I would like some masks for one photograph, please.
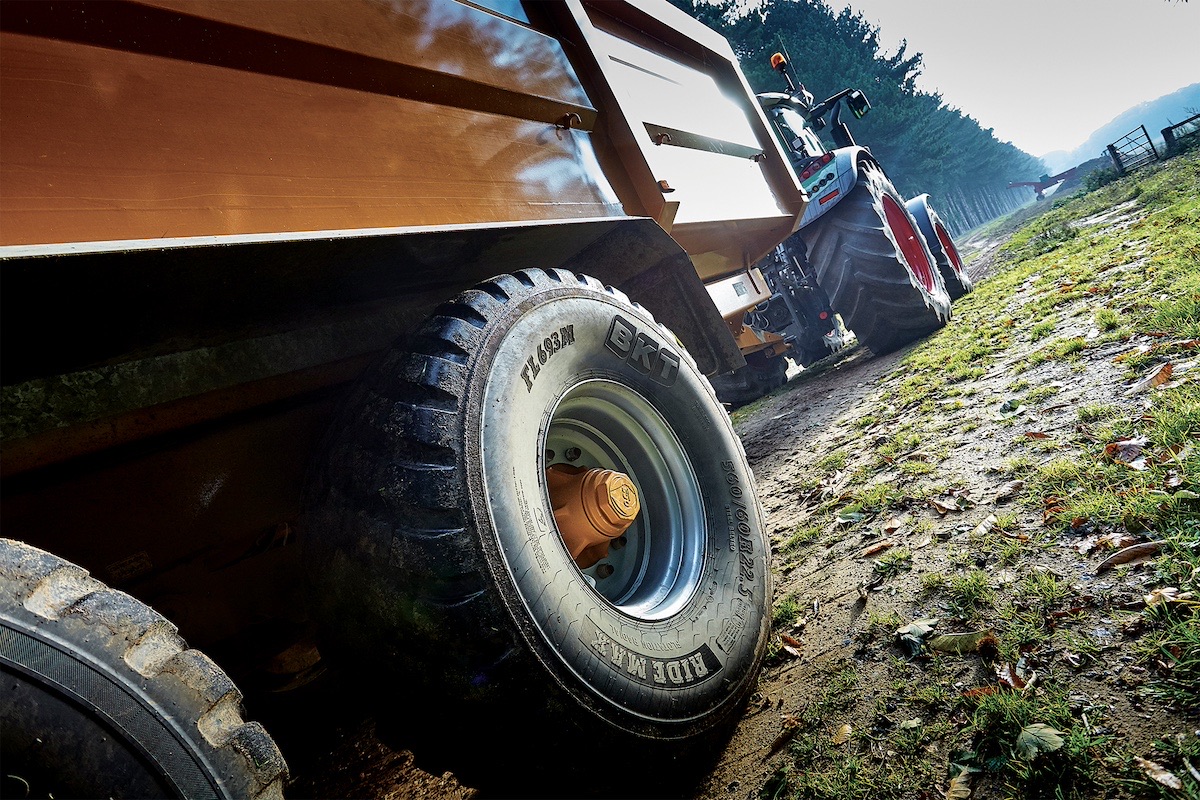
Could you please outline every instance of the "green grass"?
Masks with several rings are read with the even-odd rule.
[[[921,596],[932,596],[944,591],[949,584],[944,574],[940,572],[932,572],[921,575],[919,582],[919,588]]]
[[[1116,418],[1122,415],[1122,411],[1114,406],[1099,404],[1086,404],[1077,408],[1077,415],[1080,421],[1085,423],[1109,420]]]
[[[1101,331],[1112,331],[1118,329],[1121,325],[1121,315],[1112,309],[1102,308],[1096,311],[1093,316],[1093,320],[1097,328]]]
[[[1045,320],[1036,324],[1031,328],[1029,337],[1031,341],[1039,341],[1052,333],[1055,329],[1057,323],[1053,319],[1049,320]]]
[[[807,701],[797,713],[790,715],[789,737],[784,758],[759,792],[759,798],[786,800],[846,800],[850,798],[893,800],[912,797],[912,788],[944,784],[944,767],[929,757],[928,749],[936,741],[952,734],[952,727],[943,723],[902,730],[888,740],[889,758],[878,758],[872,733],[865,730],[857,732],[844,744],[834,745],[831,736],[846,718],[846,711],[860,701],[857,669],[849,666],[817,676]]]
[[[974,569],[967,573],[951,578],[947,590],[951,603],[951,607],[956,616],[971,619],[979,616],[980,612],[991,607],[995,599],[994,593],[990,585],[990,576],[982,570]]]
[[[873,568],[875,573],[885,578],[891,578],[912,569],[912,553],[906,548],[897,548],[887,552],[874,562]]]
[[[1152,622],[1152,630],[1138,642],[1137,650],[1140,659],[1158,675],[1158,679],[1148,684],[1145,692],[1184,710],[1200,708],[1200,615],[1194,606],[1180,610],[1168,605],[1156,609],[1148,615]]]
[[[839,449],[827,454],[818,460],[814,465],[814,469],[823,473],[832,473],[845,467],[848,461],[849,455],[845,450]]]
[[[775,601],[772,611],[772,625],[778,629],[785,628],[791,625],[798,619],[801,609],[799,598],[794,594],[790,594],[782,599]]]
[[[822,528],[811,525],[801,525],[796,527],[784,542],[780,545],[780,550],[785,553],[789,553],[795,551],[804,545],[812,542],[819,538],[822,532]]]
[[[1059,387],[1051,386],[1043,386],[1028,392],[1023,399],[1025,403],[1039,403],[1054,396],[1060,391]]]
[[[1090,672],[1107,673],[1121,656],[1133,656],[1146,682],[1119,690],[1142,699],[1147,718],[1188,733],[1200,702],[1200,606],[1177,604],[1147,610],[1145,633],[1122,638],[1118,652],[1092,633],[1101,614],[1132,618],[1098,604],[1077,616],[1055,616],[1104,583],[1134,581],[1137,593],[1167,586],[1200,594],[1200,471],[1200,383],[1179,371],[1179,384],[1124,398],[1119,381],[1102,393],[1087,393],[1077,407],[1078,424],[1055,427],[1052,440],[1024,441],[996,472],[1026,484],[993,532],[951,539],[949,563],[912,579],[913,554],[901,547],[877,559],[870,569],[918,590],[917,606],[898,613],[873,598],[857,642],[868,657],[807,678],[792,737],[760,796],[786,799],[945,797],[948,763],[974,768],[971,796],[1004,798],[1200,797],[1183,760],[1200,767],[1200,736],[1167,737],[1153,747],[1110,739],[1107,731],[1128,732],[1109,713],[1106,695],[1079,708],[1073,697],[1096,690],[1077,683]],[[1180,365],[1200,352],[1171,344],[1200,334],[1200,152],[1147,168],[1097,189],[1021,213],[1028,222],[1000,249],[987,282],[956,303],[954,321],[903,356],[899,370],[880,384],[878,402],[857,426],[869,432],[873,458],[823,458],[817,471],[850,470],[851,497],[826,500],[807,521],[813,539],[843,511],[853,509],[878,526],[879,516],[945,493],[947,477],[931,477],[972,428],[951,429],[918,418],[974,396],[967,404],[993,412],[1003,400],[1018,399],[1033,411],[1061,395],[1050,379],[1071,383],[1104,345],[1113,355],[1149,342],[1155,350],[1120,362],[1126,384],[1168,361]],[[980,655],[908,659],[893,643],[892,631],[917,616],[942,616],[938,631],[991,628],[997,635],[1000,661],[1014,663],[1024,654],[1042,654],[1037,688],[1025,692],[1002,690],[968,699],[963,690],[995,683],[990,665]],[[1080,582],[1075,569],[1060,569],[1056,561],[1084,534],[1071,523],[1105,533],[1125,529],[1164,543],[1159,559],[1135,572],[1121,567],[1094,583]],[[1062,730],[1063,747],[1027,758],[1015,749],[1020,730],[1035,722]],[[1134,435],[1148,438],[1146,470],[1133,469],[1105,455],[1105,445]],[[1136,755],[1157,760],[1184,780],[1183,794],[1153,784],[1131,759]],[[1071,224],[1133,198],[1138,201],[1121,229]],[[854,716],[855,735],[843,745],[831,745],[830,734]],[[1028,554],[1042,551],[1059,573],[1029,570]],[[864,702],[856,682],[855,674],[871,675],[871,699]],[[993,586],[998,570],[1009,569],[1021,578]],[[987,436],[1014,435],[988,419]],[[1071,335],[1087,326],[1102,332],[1090,340]],[[937,531],[968,523],[937,519]],[[1064,651],[1083,661],[1079,667],[1059,659]],[[1166,704],[1171,715],[1161,715],[1150,703]],[[1021,414],[1008,425],[1035,424]],[[999,364],[1010,375],[991,381]],[[1029,533],[1026,542],[1002,531]]]
[[[1051,684],[1036,692],[999,691],[976,700],[964,699],[960,704],[964,712],[969,714],[968,732],[973,736],[973,760],[982,771],[984,778],[994,777],[995,781],[1022,798],[1087,798],[1103,796],[1103,791],[1112,784],[1103,767],[1103,758],[1112,745],[1111,737],[1094,734],[1072,717],[1065,687]],[[1064,741],[1061,748],[1028,758],[1017,750],[1016,744],[1023,727],[1035,724],[1047,725],[1061,733]]]
[[[1061,580],[1051,572],[1035,570],[1024,577],[1019,584],[1019,590],[1026,597],[1037,600],[1045,608],[1055,607],[1070,595],[1071,591],[1066,581]]]

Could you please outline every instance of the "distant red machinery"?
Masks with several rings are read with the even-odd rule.
[[[1008,188],[1015,188],[1025,186],[1029,186],[1034,188],[1038,200],[1044,200],[1044,191],[1060,183],[1073,179],[1076,175],[1078,167],[1072,167],[1072,168],[1053,176],[1043,175],[1036,181],[1013,182],[1008,184]]]

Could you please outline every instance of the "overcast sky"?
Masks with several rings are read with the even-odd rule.
[[[848,5],[880,28],[881,45],[892,55],[901,39],[908,40],[909,50],[924,53],[924,67],[917,86],[926,91],[940,91],[944,101],[976,119],[985,128],[992,127],[996,136],[1036,156],[1055,150],[1070,150],[1082,144],[1092,132],[1128,108],[1200,81],[1200,0],[1185,2],[1166,0],[849,0],[828,0],[835,12]]]

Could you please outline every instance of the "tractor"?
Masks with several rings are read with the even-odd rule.
[[[747,312],[742,324],[755,331],[762,347],[746,355],[747,365],[714,381],[722,400],[734,405],[749,402],[785,383],[788,357],[806,367],[845,345],[848,338],[837,317],[876,355],[890,352],[945,325],[953,302],[973,287],[949,232],[925,193],[905,201],[868,148],[858,145],[842,117],[843,104],[856,119],[862,119],[872,107],[862,90],[846,88],[816,104],[811,93],[793,79],[784,55],[775,53],[771,65],[786,81],[788,91],[759,93],[758,98],[811,200],[795,233],[758,264],[772,296]],[[818,134],[826,128],[835,148],[829,150]]]

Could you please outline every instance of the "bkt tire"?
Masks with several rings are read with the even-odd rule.
[[[862,343],[878,354],[889,352],[941,328],[949,317],[951,300],[924,238],[893,185],[874,164],[864,164],[853,191],[832,210],[800,232],[808,247],[809,258],[816,271],[819,285],[826,291],[834,308]]]
[[[542,712],[541,742],[572,725],[641,740],[690,739],[727,721],[753,687],[769,630],[768,550],[750,471],[725,411],[674,336],[616,290],[563,270],[529,270],[492,279],[444,305],[360,387],[335,431],[313,505],[313,572],[327,608],[330,635],[393,666],[436,686],[443,696],[516,707],[526,721]],[[551,464],[616,471],[633,482],[641,508],[634,523],[595,564],[573,560],[559,530],[548,488],[547,469]]]
[[[928,244],[952,301],[956,300],[972,290],[973,286],[965,267],[949,232],[929,201],[929,194],[923,194],[909,200],[906,204]]]
[[[23,543],[0,539],[0,745],[5,797],[82,797],[279,798],[287,772],[282,756],[261,725],[242,721],[241,695],[227,676],[201,652],[187,648],[171,623],[136,599],[104,586],[79,567]]]

